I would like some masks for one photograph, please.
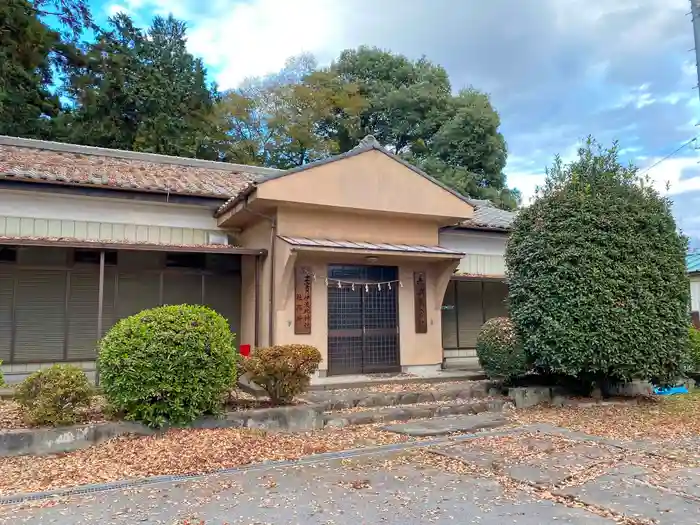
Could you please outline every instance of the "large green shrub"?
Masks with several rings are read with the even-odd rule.
[[[0,368],[0,384],[0,388],[6,387],[7,385],[5,381],[4,374],[2,370],[2,368]],[[2,364],[2,360],[0,360],[0,367],[1,367]]]
[[[563,374],[594,382],[609,380],[628,381],[636,378],[661,382],[672,381],[683,374],[687,366],[689,286],[685,271],[686,239],[678,233],[668,200],[659,196],[647,181],[641,179],[634,167],[625,167],[618,162],[617,146],[605,150],[590,138],[579,150],[579,158],[566,166],[557,159],[535,201],[518,213],[506,250],[509,285],[509,311],[527,354],[534,360],[534,365],[546,372]]]
[[[480,365],[488,377],[492,379],[499,379],[510,380],[527,373],[529,369],[527,360],[517,336],[515,328],[511,320],[504,317],[498,317],[488,320],[482,327],[478,335],[476,349]]]
[[[316,372],[322,359],[320,352],[315,347],[297,344],[289,344],[256,349],[252,355],[244,361],[244,369],[250,376],[250,380],[262,387],[274,404],[287,404],[292,402],[294,397],[304,392],[309,386],[311,375]]]
[[[204,306],[178,305],[159,307],[144,311],[119,321],[102,339],[99,346],[99,366],[102,388],[109,403],[128,418],[140,421],[156,428],[167,424],[188,424],[202,414],[215,412],[220,408],[223,394],[235,385],[237,356],[234,344],[235,335],[231,333],[227,321],[219,314]]]
[[[700,331],[691,325],[689,328],[689,349],[691,364],[691,371],[696,373],[700,372]]]
[[[80,411],[89,408],[93,393],[93,388],[82,369],[69,365],[56,365],[33,373],[16,387],[15,398],[24,409],[26,417],[31,424],[40,425],[66,425],[75,423],[80,420]]]

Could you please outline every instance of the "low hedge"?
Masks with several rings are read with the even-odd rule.
[[[75,366],[69,365],[56,365],[33,373],[17,386],[15,393],[15,399],[23,407],[28,422],[34,425],[49,425],[54,426],[74,424],[80,420],[80,411],[89,408],[94,391],[92,386],[83,370]]]
[[[689,328],[689,350],[691,365],[691,371],[695,373],[700,372],[700,331],[691,325]]]
[[[252,355],[244,361],[243,368],[250,376],[250,380],[264,389],[274,404],[288,404],[292,402],[294,397],[306,391],[309,385],[312,374],[316,372],[322,359],[320,352],[313,346],[294,344],[288,345],[277,345],[265,348],[256,349]]]
[[[489,378],[496,379],[511,380],[527,373],[530,367],[527,359],[516,333],[515,327],[510,319],[505,317],[497,317],[489,320],[483,325],[478,335],[476,349],[480,365]]]
[[[235,337],[224,318],[212,309],[197,305],[174,305],[149,309],[119,321],[100,341],[98,363],[103,391],[108,402],[128,419],[140,421],[152,427],[161,427],[166,424],[189,424],[202,414],[219,412],[224,394],[235,385],[238,356],[235,346]]]

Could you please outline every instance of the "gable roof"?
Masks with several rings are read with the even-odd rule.
[[[471,205],[471,201],[467,198],[429,175],[417,167],[398,156],[393,154],[380,145],[373,135],[368,135],[360,141],[356,147],[346,152],[287,170],[268,175],[254,182],[251,187],[235,196],[221,206],[215,213],[215,217],[218,217],[231,209],[242,200],[253,193],[257,186],[266,182],[321,166],[339,161],[374,150],[380,152],[395,161],[400,163],[418,175],[426,179],[437,186],[455,196],[461,200]]]
[[[74,186],[87,186],[108,189],[177,194],[227,199],[237,195],[254,182],[279,170],[204,160],[69,144],[4,136],[0,136],[0,179]]]
[[[700,272],[700,252],[692,252],[686,254],[686,267],[687,273],[696,273]]]

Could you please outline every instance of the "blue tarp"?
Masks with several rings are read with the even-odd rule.
[[[686,394],[690,392],[685,385],[679,385],[681,386],[667,387],[662,388],[658,387],[654,387],[654,393],[658,395],[667,395]]]

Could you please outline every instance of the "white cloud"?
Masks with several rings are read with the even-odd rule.
[[[527,205],[531,203],[535,195],[537,187],[543,184],[545,180],[545,173],[509,172],[507,178],[509,187],[517,188],[521,192],[522,198],[522,204]]]
[[[130,10],[126,6],[118,4],[111,4],[106,7],[107,14],[111,17],[121,13],[127,14],[131,14]]]
[[[340,20],[333,13],[332,4],[323,0],[298,0],[291,2],[284,0],[256,0],[249,2],[233,4],[221,17],[209,19],[193,25],[189,35],[189,47],[191,52],[202,57],[215,72],[215,78],[222,89],[233,88],[246,77],[259,76],[279,70],[289,57],[306,52],[318,54],[326,50],[339,30]]]
[[[700,158],[695,155],[690,155],[686,154],[687,156],[666,159],[660,158],[649,158],[645,164],[650,167],[659,161],[659,164],[647,170],[642,166],[640,173],[648,175],[653,182],[655,188],[663,194],[674,195],[696,190],[700,190],[700,165],[698,165]],[[683,173],[688,170],[695,170],[699,173],[697,177],[680,179]]]

